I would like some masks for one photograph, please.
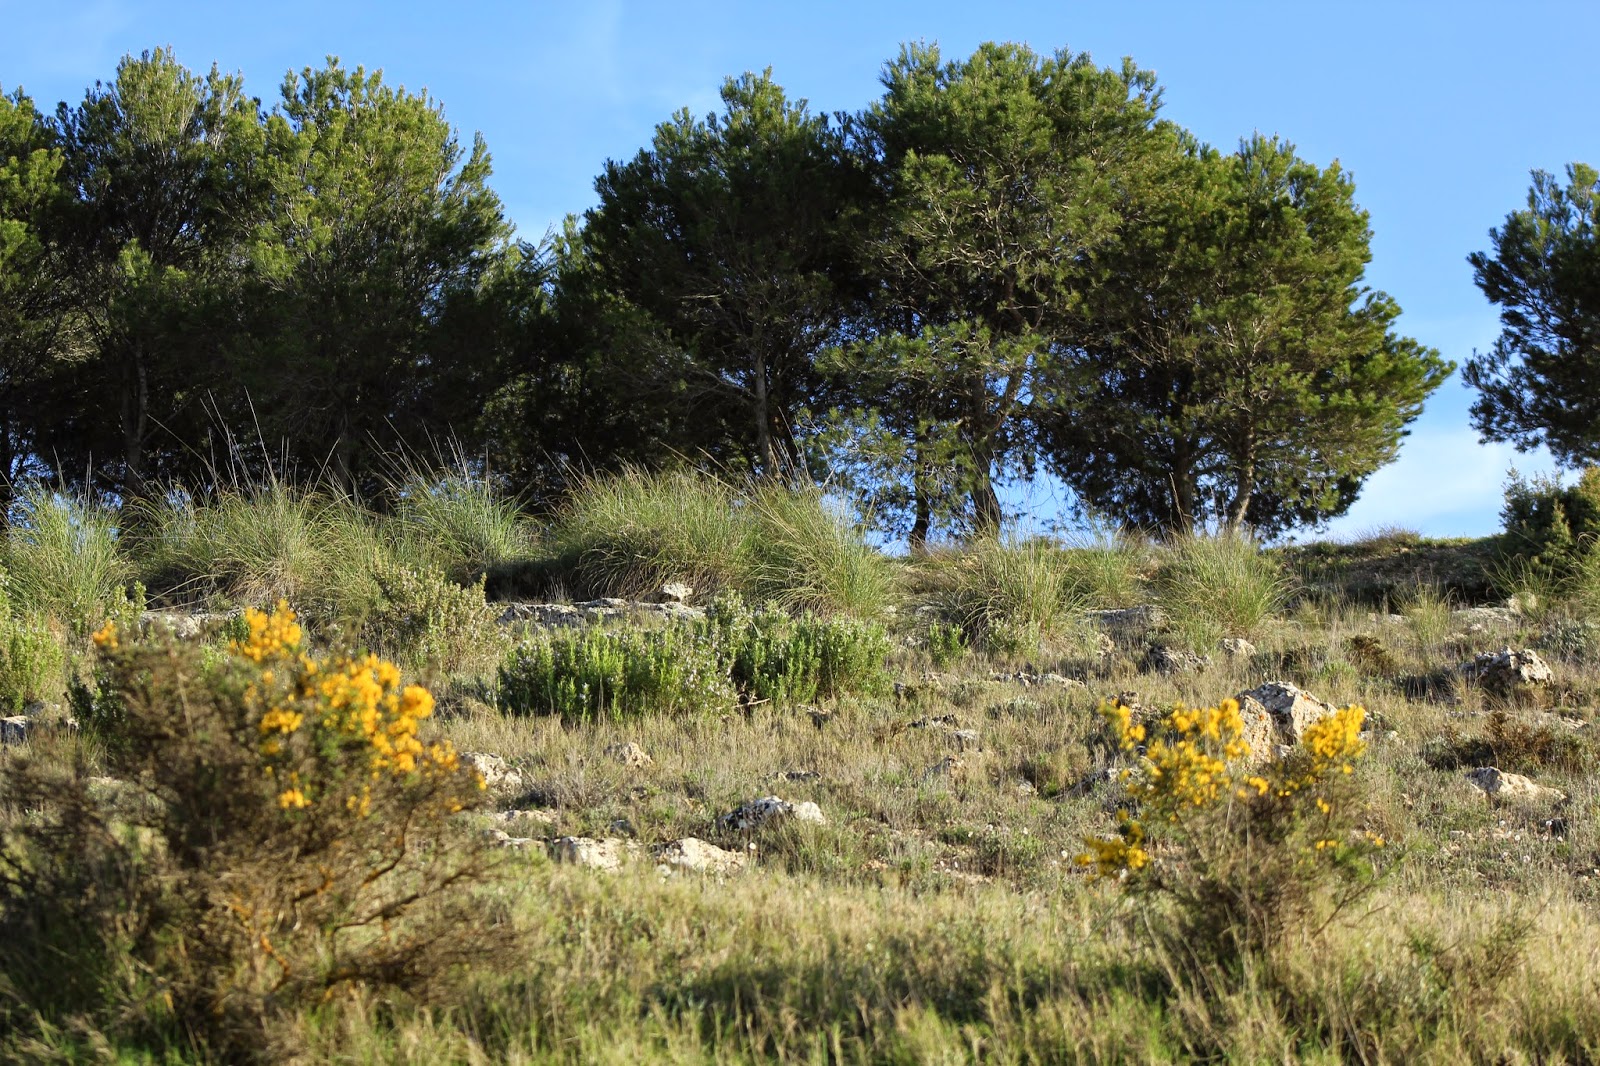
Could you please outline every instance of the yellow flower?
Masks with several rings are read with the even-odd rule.
[[[291,808],[300,809],[310,805],[310,801],[302,790],[297,787],[286,790],[278,796],[279,807],[286,810]]]
[[[120,648],[118,630],[114,620],[107,620],[102,627],[93,634],[91,638],[97,648],[106,652],[116,652]]]

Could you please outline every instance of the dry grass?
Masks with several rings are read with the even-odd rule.
[[[1397,619],[1362,595],[1340,596],[1325,569],[1317,593],[1249,623],[1255,654],[1168,676],[1141,673],[1126,654],[1092,668],[1046,641],[1026,662],[1031,671],[1077,672],[1078,682],[1021,683],[1017,657],[975,650],[936,674],[925,643],[929,619],[914,612],[948,582],[948,568],[986,566],[952,557],[913,572],[883,695],[841,697],[816,707],[726,704],[691,715],[647,714],[624,721],[502,716],[469,678],[432,728],[461,750],[498,753],[521,774],[521,785],[493,794],[496,811],[537,811],[496,825],[522,836],[620,836],[646,845],[694,835],[748,856],[747,870],[721,879],[659,874],[647,859],[615,874],[552,864],[538,846],[509,855],[509,877],[473,890],[485,924],[516,929],[518,946],[463,976],[471,987],[454,1006],[430,1009],[358,994],[286,1018],[307,1062],[792,1062],[1133,1061],[1586,1062],[1600,1055],[1600,803],[1590,731],[1600,704],[1600,666],[1579,629],[1550,628],[1556,680],[1542,704],[1510,705],[1446,678],[1466,653],[1538,640],[1543,622],[1457,615],[1451,589],[1421,585]],[[1122,766],[1095,711],[1104,698],[1123,693],[1150,707],[1209,704],[1268,680],[1291,681],[1334,704],[1364,703],[1375,728],[1358,770],[1361,828],[1387,840],[1378,889],[1363,909],[1227,967],[1194,965],[1145,924],[1171,921],[1159,905],[1135,909],[1114,883],[1091,883],[1072,860],[1126,798],[1105,772]],[[1071,635],[1081,603],[1103,603],[1054,571],[1015,582],[1020,623]],[[718,829],[717,818],[744,801],[771,794],[818,803],[828,822],[747,834]],[[1561,805],[1493,806],[1462,774],[1487,760],[1569,794]],[[0,1051],[22,1059],[94,1055],[62,1019],[53,1036]],[[1046,565],[1103,573],[1101,588],[1122,588],[1128,560],[1088,560],[1057,552]],[[198,1052],[129,1046],[107,1053],[191,1061]],[[652,757],[648,766],[628,768],[609,749],[632,741]],[[1006,583],[982,584],[999,603]]]

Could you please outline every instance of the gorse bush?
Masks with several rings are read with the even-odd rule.
[[[0,1004],[0,1029],[65,1024],[170,1050],[198,1043],[209,1055],[227,1061],[281,1059],[275,1020],[354,988],[441,989],[455,966],[479,952],[483,931],[466,886],[487,868],[478,838],[457,825],[455,815],[479,802],[483,782],[446,743],[429,743],[420,732],[434,705],[427,690],[403,684],[397,667],[375,657],[321,659],[307,654],[295,616],[281,605],[273,614],[247,613],[247,637],[208,668],[198,647],[125,641],[114,623],[97,632],[99,703],[109,708],[90,727],[115,733],[105,768],[139,799],[109,807],[93,798],[86,767],[26,761],[3,780],[3,804],[37,814],[11,823],[0,846],[0,969],[8,978]]]
[[[797,618],[775,608],[751,609],[735,596],[723,596],[713,602],[703,622],[652,629],[596,627],[543,634],[513,651],[499,674],[501,706],[514,713],[551,713],[577,720],[656,713],[683,714],[731,708],[737,698],[793,704],[847,693],[880,691],[886,681],[884,665],[889,649],[888,636],[880,624],[803,615]]]
[[[759,601],[773,600],[791,609],[873,615],[881,611],[894,584],[889,563],[816,490],[771,486],[744,488],[695,471],[648,472],[632,467],[617,474],[591,477],[577,483],[549,529],[547,547],[570,589],[583,595],[650,596],[668,581],[684,580],[705,598],[729,590]]]
[[[556,714],[576,722],[653,713],[680,714],[709,712],[733,706],[735,694],[721,660],[705,635],[677,625],[652,630],[591,628],[559,631],[540,636],[514,650],[499,672],[499,700],[507,712]]]
[[[1286,601],[1290,586],[1275,560],[1262,552],[1254,541],[1240,535],[1224,534],[1215,536],[1190,535],[1176,540],[1167,550],[1154,578],[1157,598],[1167,614],[1170,627],[1179,640],[1197,651],[1210,651],[1223,636],[1248,637]]]
[[[1236,966],[1241,958],[1274,947],[1292,933],[1310,932],[1353,902],[1372,885],[1370,857],[1385,841],[1357,831],[1358,801],[1349,775],[1366,748],[1359,735],[1366,712],[1349,706],[1310,725],[1289,755],[1252,765],[1238,701],[1226,700],[1216,707],[1188,709],[1181,705],[1166,715],[1140,722],[1128,706],[1116,701],[1103,707],[1116,747],[1128,754],[1143,752],[1137,766],[1121,773],[1129,808],[1121,813],[1116,836],[1086,838],[1089,850],[1077,860],[1102,877],[1117,877],[1126,890],[1173,905],[1175,920],[1171,929],[1149,928],[1163,938],[1162,949],[1212,965]]]

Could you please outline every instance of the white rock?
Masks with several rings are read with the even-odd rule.
[[[1237,695],[1244,724],[1244,739],[1250,744],[1252,760],[1259,761],[1276,753],[1281,746],[1291,747],[1299,743],[1307,727],[1336,711],[1335,707],[1286,682],[1269,682]]]
[[[654,760],[638,744],[630,741],[625,743],[612,744],[605,749],[605,753],[616,761],[629,768],[636,769],[642,769],[651,765]]]
[[[685,604],[693,597],[694,588],[683,581],[665,583],[658,592],[658,600],[662,603],[670,603]]]
[[[1533,650],[1506,647],[1497,651],[1477,654],[1471,661],[1460,664],[1458,671],[1468,680],[1477,682],[1485,688],[1505,693],[1521,688],[1549,686],[1553,679],[1553,672],[1547,663]]]
[[[599,839],[571,836],[558,838],[549,844],[550,856],[558,862],[569,863],[589,868],[611,871],[619,870],[625,862],[639,846],[616,838]]]
[[[771,795],[748,802],[719,819],[718,823],[723,829],[739,832],[751,832],[788,819],[817,824],[825,824],[826,820],[819,806],[811,801],[792,803],[775,795]]]
[[[508,765],[503,757],[496,754],[483,752],[460,752],[460,761],[476,770],[483,777],[486,787],[491,790],[508,790],[521,788],[524,782],[522,774]]]
[[[1528,805],[1564,803],[1569,797],[1562,791],[1541,785],[1522,775],[1504,772],[1494,767],[1480,767],[1465,773],[1466,779],[1487,795],[1492,802],[1500,803],[1510,802]]]
[[[690,837],[655,846],[652,850],[655,859],[660,866],[671,870],[718,875],[722,875],[739,871],[746,865],[746,855],[728,851],[694,837]]]
[[[20,744],[27,742],[30,725],[29,718],[19,715],[0,718],[0,746]]]

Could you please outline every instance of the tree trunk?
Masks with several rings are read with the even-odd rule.
[[[914,519],[910,530],[908,547],[912,556],[924,556],[927,551],[927,540],[931,525],[931,500],[929,495],[926,463],[919,444],[914,453],[912,486],[913,494]]]
[[[123,391],[121,420],[123,433],[124,461],[123,492],[130,497],[143,497],[147,489],[143,466],[143,447],[148,419],[149,394],[147,369],[141,353],[135,348],[129,366],[131,380]]]
[[[1168,532],[1181,536],[1190,534],[1194,528],[1195,489],[1192,470],[1192,460],[1186,449],[1181,449],[1175,456],[1170,474],[1172,493],[1172,511]]]
[[[772,480],[778,473],[771,423],[770,401],[765,358],[759,354],[752,357],[752,405],[757,438],[756,447],[761,477],[765,480]]]
[[[1254,438],[1247,441],[1237,474],[1234,499],[1228,519],[1228,533],[1237,534],[1243,530],[1253,493],[1254,483]]]

